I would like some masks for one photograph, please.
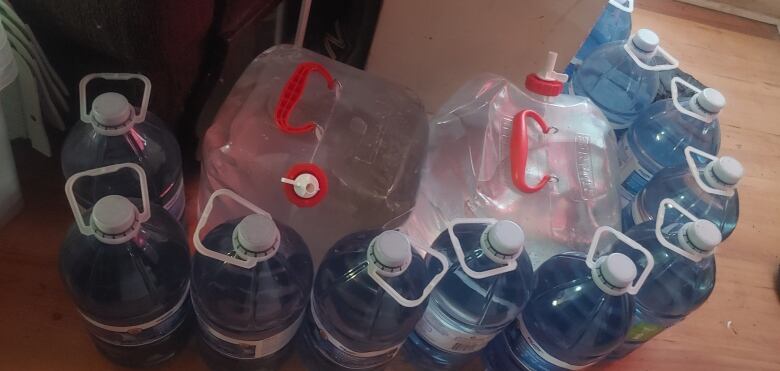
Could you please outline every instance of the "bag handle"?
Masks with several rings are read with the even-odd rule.
[[[320,64],[312,62],[305,62],[298,65],[293,73],[287,81],[284,86],[276,106],[275,113],[275,121],[279,129],[283,132],[289,134],[304,134],[310,132],[316,128],[315,122],[311,121],[298,126],[293,126],[289,123],[289,119],[293,110],[298,102],[301,98],[308,82],[308,79],[311,73],[318,73],[326,80],[328,89],[333,90],[335,87],[335,80],[327,70]]]
[[[79,96],[81,121],[89,123],[93,121],[90,114],[87,110],[86,95],[86,90],[88,83],[95,79],[99,79],[117,81],[126,81],[134,79],[140,80],[144,85],[144,90],[142,98],[140,110],[132,116],[131,121],[135,124],[144,122],[147,114],[151,90],[151,81],[145,76],[140,74],[120,73],[96,73],[89,74],[82,78],[79,85]]]
[[[717,116],[713,114],[701,114],[683,107],[679,100],[679,89],[678,85],[682,85],[695,92],[696,93],[701,93],[701,89],[677,76],[676,76],[671,79],[671,89],[673,105],[677,110],[686,115],[704,122],[707,123],[711,123]]]
[[[641,252],[645,256],[647,263],[638,279],[627,288],[625,291],[632,295],[636,295],[648,277],[654,265],[654,260],[649,251],[637,242],[611,227],[607,226],[601,226],[596,230],[587,254],[586,261],[587,266],[592,269],[596,269],[598,267],[595,257],[598,247],[598,242],[605,233],[612,233],[616,238],[630,247]]]
[[[717,161],[717,157],[692,146],[685,147],[684,153],[691,173],[699,187],[706,192],[711,194],[729,197],[733,196],[735,191],[733,188],[722,190],[714,188],[705,183],[695,162],[693,155],[695,154],[711,161]]]
[[[695,262],[699,262],[705,257],[712,255],[715,251],[715,249],[697,254],[692,253],[683,249],[666,239],[662,232],[662,228],[667,208],[668,209],[674,208],[692,222],[698,221],[699,219],[687,210],[673,200],[667,198],[660,202],[656,220],[655,231],[655,235],[658,241],[666,248],[686,258]]]
[[[513,182],[516,188],[525,193],[534,193],[540,191],[551,179],[551,175],[545,174],[539,182],[533,186],[529,186],[526,182],[526,175],[528,155],[528,129],[527,118],[530,116],[540,127],[543,133],[547,134],[551,129],[547,124],[540,114],[532,110],[527,109],[520,111],[514,118],[510,146],[510,159]]]
[[[470,277],[476,279],[482,279],[494,276],[513,271],[517,268],[517,263],[515,259],[509,260],[506,265],[501,266],[483,271],[473,271],[466,263],[465,258],[465,254],[459,239],[454,232],[454,227],[459,224],[475,223],[479,223],[491,225],[497,223],[497,219],[487,218],[457,218],[448,223],[448,231],[451,242],[459,263],[464,272]]]

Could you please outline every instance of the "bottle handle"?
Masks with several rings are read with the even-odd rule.
[[[65,193],[74,216],[80,232],[86,236],[94,235],[94,230],[90,227],[89,222],[85,220],[82,207],[78,203],[75,196],[73,188],[77,180],[83,177],[95,177],[116,172],[125,168],[133,170],[138,174],[140,186],[143,211],[139,212],[138,216],[140,224],[148,221],[150,214],[150,201],[146,176],[145,172],[142,167],[134,163],[122,163],[83,171],[75,174],[68,178],[65,184]]]
[[[692,146],[689,146],[685,148],[684,152],[690,171],[698,186],[706,192],[711,194],[729,197],[733,196],[735,191],[732,189],[722,190],[714,188],[706,184],[702,178],[693,156],[695,154],[711,161],[717,161],[717,157]]]
[[[416,249],[421,256],[429,254],[438,260],[442,266],[441,271],[435,275],[429,283],[423,290],[422,294],[417,299],[407,299],[398,292],[378,273],[379,268],[373,264],[368,264],[367,273],[381,288],[401,305],[410,308],[416,307],[422,304],[448,271],[449,263],[445,255],[429,247],[424,247],[412,245],[412,248]]]
[[[679,67],[679,61],[664,49],[662,47],[658,46],[656,50],[656,55],[661,54],[668,63],[667,64],[649,65],[642,61],[636,54],[630,44],[632,43],[632,38],[636,35],[632,35],[626,42],[623,47],[626,52],[638,66],[645,70],[658,72],[661,71],[673,70]]]
[[[144,122],[147,114],[151,90],[151,81],[145,76],[140,74],[120,73],[94,73],[84,76],[81,80],[79,86],[79,97],[81,121],[89,123],[92,122],[91,114],[87,111],[86,94],[86,89],[89,82],[95,79],[99,79],[119,81],[125,81],[135,79],[140,80],[144,85],[144,90],[142,98],[140,110],[131,117],[132,123],[139,123]]]
[[[539,182],[535,186],[530,186],[525,182],[528,154],[528,133],[527,118],[530,116],[540,127],[543,133],[546,134],[550,131],[550,128],[540,114],[532,110],[527,109],[521,111],[514,117],[510,146],[510,159],[513,182],[516,188],[525,193],[534,193],[540,191],[551,179],[551,175],[545,174]]]
[[[656,220],[655,231],[655,235],[657,239],[664,247],[686,258],[695,262],[699,262],[705,257],[712,255],[715,249],[712,250],[706,253],[695,254],[688,252],[666,239],[662,233],[662,229],[667,208],[674,208],[692,222],[699,220],[698,218],[673,200],[667,198],[660,202]]]
[[[634,0],[629,0],[627,1],[627,5],[620,4],[617,0],[609,0],[609,4],[619,9],[629,13],[633,13],[634,9]]]
[[[671,89],[673,105],[677,110],[686,115],[704,122],[707,123],[711,123],[715,119],[716,115],[710,114],[705,114],[703,115],[683,107],[679,100],[679,89],[678,85],[682,85],[690,89],[696,93],[699,93],[703,90],[677,76],[676,76],[671,79]]]
[[[465,254],[459,239],[454,232],[454,227],[459,224],[474,223],[479,223],[492,225],[496,223],[497,219],[487,218],[457,218],[448,223],[448,231],[451,242],[459,263],[464,272],[470,277],[476,279],[482,279],[494,276],[513,271],[517,268],[517,263],[514,259],[510,261],[505,265],[483,271],[475,271],[468,267],[465,260]]]
[[[266,216],[271,217],[269,213],[261,209],[249,201],[230,190],[223,188],[213,192],[209,198],[205,206],[194,232],[192,241],[198,253],[213,259],[238,266],[247,269],[252,269],[258,263],[268,259],[272,256],[258,257],[246,256],[245,260],[223,254],[210,249],[203,245],[200,237],[202,229],[204,228],[213,209],[215,199],[220,196],[224,196],[233,200],[253,213]],[[279,235],[275,240],[279,241]]]
[[[298,126],[293,126],[289,123],[289,119],[293,110],[298,102],[301,98],[308,82],[309,75],[312,73],[318,73],[326,80],[328,89],[333,90],[335,87],[335,80],[323,65],[312,62],[305,62],[298,65],[295,70],[285,84],[278,100],[274,115],[277,126],[282,132],[289,134],[302,134],[310,132],[316,128],[316,123],[311,121]]]
[[[598,247],[598,243],[601,237],[605,233],[612,233],[616,238],[630,247],[641,252],[645,256],[647,263],[638,279],[627,288],[627,292],[632,295],[636,295],[643,285],[651,272],[654,265],[654,259],[649,251],[637,242],[611,227],[607,226],[601,226],[595,231],[586,259],[586,263],[589,268],[594,269],[598,267],[595,257]]]

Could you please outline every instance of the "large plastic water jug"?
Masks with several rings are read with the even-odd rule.
[[[448,263],[444,254],[427,247],[413,246],[405,235],[397,231],[372,230],[353,233],[340,240],[331,248],[320,266],[315,279],[310,308],[299,335],[298,348],[302,353],[302,358],[310,370],[372,370],[381,368],[393,359],[424,312],[429,294],[447,271]],[[422,254],[437,262],[427,264]]]
[[[73,174],[66,183],[66,193],[76,221],[63,242],[60,254],[60,270],[64,285],[75,303],[98,350],[112,361],[125,366],[140,367],[155,365],[172,357],[187,341],[189,331],[190,303],[189,299],[190,259],[185,234],[177,220],[161,207],[150,202],[144,170],[136,164],[127,163],[104,167]],[[120,172],[135,173],[141,197],[137,199],[114,195],[104,196],[89,210],[84,212],[76,196],[78,187],[90,184],[85,178],[109,176]]]
[[[307,240],[316,264],[331,245],[343,236],[357,231],[397,226],[413,206],[419,183],[420,170],[424,158],[428,132],[426,115],[420,102],[409,90],[387,82],[362,71],[309,51],[289,46],[276,46],[264,52],[249,65],[234,87],[204,138],[200,199],[201,207],[215,189],[232,189],[302,235]]]
[[[604,227],[597,231],[587,256],[579,252],[565,253],[551,258],[536,271],[537,283],[530,300],[518,318],[515,326],[511,326],[493,340],[483,352],[483,361],[489,371],[538,370],[573,370],[587,367],[598,362],[623,343],[630,326],[635,307],[634,297],[642,286],[653,268],[653,257],[644,247],[612,228]],[[599,239],[606,233],[612,233],[621,241],[640,252],[645,258],[642,272],[637,279],[637,268],[635,262],[622,253],[603,254],[595,260]]]
[[[655,218],[660,202],[669,197],[697,217],[711,221],[720,229],[724,240],[734,232],[739,216],[739,199],[736,187],[745,172],[739,161],[729,156],[717,157],[693,147],[688,147],[684,150],[688,166],[664,169],[655,175],[648,184],[623,210],[623,229],[627,230],[633,226]],[[667,218],[670,221],[684,220],[684,215],[671,209]],[[705,161],[704,165],[700,165],[701,159]]]
[[[618,159],[620,167],[621,196],[625,202],[630,202],[646,185],[653,175],[665,168],[682,166],[686,164],[684,151],[687,146],[692,146],[714,155],[718,153],[720,145],[720,131],[718,114],[727,102],[721,93],[711,87],[702,90],[675,76],[672,80],[672,98],[655,102],[642,113],[619,141]],[[679,93],[679,84],[696,93],[692,97],[683,99]]]
[[[612,127],[620,134],[632,124],[639,114],[643,111],[654,101],[659,83],[658,72],[677,68],[679,62],[659,46],[659,38],[655,33],[647,29],[641,29],[626,42],[613,42],[604,45],[592,53],[583,63],[575,75],[572,84],[575,94],[588,97],[601,109],[609,120]]]
[[[84,77],[80,84],[80,106],[81,120],[70,131],[64,142],[62,150],[62,167],[65,177],[69,177],[77,172],[118,163],[137,163],[143,168],[147,176],[151,202],[162,206],[178,220],[182,219],[185,203],[180,148],[175,138],[163,122],[147,109],[151,92],[151,81],[141,74],[104,74],[91,74]],[[88,180],[89,184],[78,188],[76,195],[81,205],[90,206],[105,195],[118,195],[140,198],[134,177],[127,178],[125,173],[116,173],[108,176]],[[87,84],[96,79],[127,81],[135,79],[143,81],[144,89],[140,107],[135,109],[122,94],[112,92],[102,93],[93,100],[89,110],[87,106]]]
[[[699,219],[672,200],[666,198],[659,207],[659,214],[655,221],[649,221],[636,226],[627,231],[626,235],[639,243],[650,251],[654,260],[654,266],[642,289],[635,297],[636,304],[633,319],[625,343],[610,354],[609,358],[622,358],[666,329],[679,322],[703,304],[711,294],[715,284],[715,259],[713,254],[721,239],[720,230],[711,222],[703,219]],[[613,248],[643,265],[644,257],[624,244],[619,243]],[[669,210],[677,210],[689,220],[683,222],[665,222],[664,214]]]
[[[549,257],[565,251],[586,250],[595,230],[602,225],[620,227],[620,214],[617,177],[616,139],[602,113],[589,99],[560,93],[566,76],[553,72],[556,57],[552,52],[542,73],[528,75],[524,91],[504,78],[494,75],[484,75],[466,84],[443,107],[432,123],[428,155],[416,204],[412,214],[402,228],[415,240],[430,245],[451,220],[458,218],[490,218],[513,221],[522,226],[527,238],[527,250],[535,267]]]
[[[446,254],[451,264],[447,273],[431,294],[426,310],[403,348],[408,362],[422,369],[455,370],[462,368],[507,325],[514,320],[529,298],[535,284],[530,259],[524,249],[524,234],[522,228],[511,221],[488,219],[459,219],[451,222],[447,230],[441,233],[434,243],[433,248]]]
[[[193,243],[198,253],[193,257],[192,276],[192,300],[204,346],[201,353],[212,370],[276,369],[289,353],[291,341],[303,319],[310,296],[314,272],[311,256],[302,237],[289,227],[277,222],[266,212],[229,190],[223,189],[213,193],[206,205],[193,237]],[[215,207],[221,201],[221,205],[234,203],[244,208],[243,212],[223,221],[205,234],[203,229]]]
[[[610,42],[627,40],[631,33],[632,22],[631,17],[634,7],[634,0],[610,0],[599,17],[588,35],[567,67],[565,73],[572,77],[577,69],[588,56],[600,46]]]

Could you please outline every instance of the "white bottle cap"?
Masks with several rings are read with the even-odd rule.
[[[621,5],[625,5],[628,4],[629,0],[613,0],[616,2]]]
[[[726,104],[726,100],[724,96],[717,90],[712,88],[706,88],[700,92],[696,94],[696,101],[699,106],[706,111],[710,113],[718,113],[724,108]]]
[[[696,220],[698,221],[686,223],[684,233],[695,249],[707,252],[712,250],[722,242],[722,236],[720,230],[712,222],[702,219]]]
[[[647,53],[654,52],[657,48],[660,42],[659,38],[656,33],[648,29],[639,29],[636,33],[632,39],[632,43],[640,50]]]
[[[383,232],[372,240],[373,252],[376,262],[389,269],[380,269],[381,274],[389,273],[391,275],[396,275],[402,273],[411,261],[412,257],[411,245],[407,237],[398,231],[391,230]]]
[[[136,221],[138,211],[135,205],[126,198],[118,195],[111,195],[102,198],[94,205],[91,216],[91,222],[94,228],[103,234],[112,235],[116,235],[131,230]]]
[[[109,127],[119,126],[131,120],[133,112],[133,108],[125,97],[119,93],[109,92],[98,95],[92,104],[92,117],[98,124]]]
[[[316,176],[309,173],[302,173],[294,179],[281,178],[281,182],[292,185],[294,191],[297,196],[305,199],[309,199],[317,195],[320,190],[320,183]]]
[[[502,255],[511,256],[515,256],[523,250],[525,239],[524,231],[520,226],[513,222],[508,220],[501,220],[487,228],[487,238],[492,248]]]
[[[741,163],[733,157],[727,156],[723,156],[712,162],[712,171],[717,179],[729,185],[736,185],[741,179],[744,173],[744,169]]]
[[[258,252],[265,251],[274,247],[278,240],[279,232],[275,223],[271,217],[267,215],[257,214],[252,214],[243,218],[236,228],[236,236],[239,244],[245,249],[252,252]]]
[[[605,280],[611,285],[621,289],[629,287],[637,277],[637,270],[635,265],[631,259],[622,253],[612,253],[606,257],[601,264],[600,268]]]

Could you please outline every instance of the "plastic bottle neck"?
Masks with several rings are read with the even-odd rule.
[[[707,164],[704,169],[702,169],[700,174],[704,183],[710,187],[723,191],[733,190],[737,186],[735,185],[728,184],[718,179],[714,169],[716,162],[714,161]]]

